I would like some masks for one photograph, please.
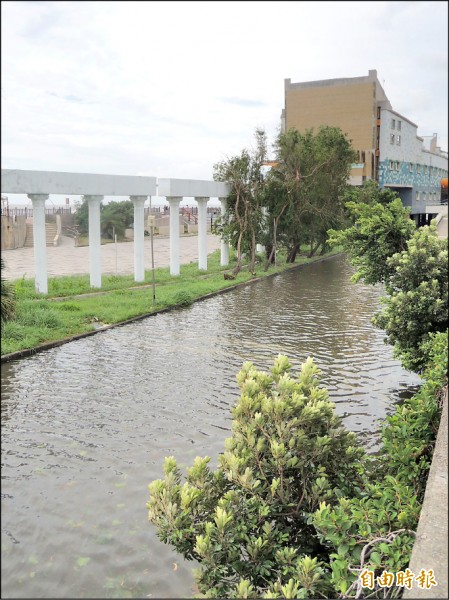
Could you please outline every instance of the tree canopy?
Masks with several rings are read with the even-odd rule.
[[[394,266],[386,260],[396,253],[406,249],[407,240],[412,236],[416,228],[414,223],[410,218],[409,209],[404,207],[400,198],[388,191],[388,195],[371,183],[360,188],[353,189],[348,193],[351,200],[346,202],[345,206],[350,226],[345,229],[337,230],[333,229],[329,230],[329,244],[342,246],[352,264],[357,270],[353,278],[354,282],[361,280],[366,284],[387,283],[394,271]]]
[[[103,237],[113,239],[115,233],[119,239],[123,236],[125,229],[133,225],[134,219],[134,205],[129,199],[124,201],[114,201],[107,204],[100,203],[100,221],[101,233]],[[82,201],[78,206],[75,215],[75,220],[81,234],[88,235],[89,214],[88,201],[84,197]]]
[[[280,133],[275,143],[276,159],[277,164],[268,175],[265,199],[269,214],[269,224],[273,223],[273,237],[286,247],[288,252],[287,261],[293,263],[302,242],[307,241],[311,246],[311,255],[326,242],[328,228],[335,223],[342,211],[341,194],[347,187],[351,164],[356,158],[350,142],[339,128],[327,126],[321,126],[316,134],[311,130],[301,133],[294,129]]]

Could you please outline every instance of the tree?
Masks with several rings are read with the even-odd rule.
[[[113,240],[115,234],[119,238],[123,237],[125,229],[133,225],[134,219],[134,207],[133,202],[128,200],[129,201],[111,202],[104,207],[101,213],[101,227],[102,235]]]
[[[172,545],[188,559],[196,559],[202,565],[196,576],[200,591],[209,597],[246,597],[250,593],[268,593],[270,597],[280,597],[284,586],[303,587],[310,596],[327,589],[326,578],[319,559],[326,558],[326,548],[320,544],[309,521],[310,516],[325,499],[333,507],[340,495],[353,494],[360,482],[360,469],[365,455],[354,434],[342,427],[340,418],[335,414],[326,390],[319,387],[319,370],[310,357],[303,365],[297,380],[290,376],[291,365],[286,357],[279,355],[269,373],[258,371],[251,362],[245,363],[237,378],[242,394],[233,411],[232,435],[225,443],[225,451],[219,458],[219,468],[214,472],[209,469],[209,458],[196,458],[193,466],[187,470],[187,481],[181,485],[181,473],[174,458],[167,458],[164,466],[165,478],[150,483],[149,519],[157,528],[161,540]]]
[[[356,196],[358,200],[351,200],[345,204],[349,220],[353,224],[344,230],[329,229],[329,244],[334,245],[341,245],[348,256],[351,263],[357,270],[353,277],[354,282],[361,280],[366,284],[387,283],[394,271],[394,266],[386,260],[396,253],[406,249],[407,240],[411,237],[416,229],[414,222],[410,218],[409,209],[403,206],[401,200],[397,197],[390,201],[391,196],[383,198],[382,203],[378,201],[380,193],[371,186],[350,192],[352,197]]]
[[[107,204],[100,203],[100,224],[102,236],[108,238],[113,239],[115,233],[119,238],[123,236],[125,229],[131,226],[134,220],[134,206],[131,200],[125,201],[114,201]],[[81,234],[87,235],[89,227],[89,209],[88,200],[84,199],[77,207],[75,215],[76,223]]]
[[[393,346],[395,356],[401,360],[404,368],[421,373],[429,359],[428,341],[431,334],[446,331],[448,324],[448,305],[447,242],[437,238],[435,225],[427,226],[417,230],[407,208],[403,207],[400,197],[392,199],[391,192],[379,191],[371,184],[351,193],[352,197],[360,201],[352,200],[346,203],[351,226],[342,231],[330,230],[330,244],[342,244],[352,263],[357,269],[352,281],[362,281],[367,284],[384,283],[388,295],[381,300],[385,307],[382,312],[374,316],[373,323],[387,333],[386,341]]]
[[[270,219],[273,223],[273,239],[280,239],[288,250],[287,262],[294,262],[303,238],[308,239],[311,244],[311,256],[326,242],[327,230],[341,210],[340,197],[347,184],[351,164],[356,157],[350,143],[339,128],[322,126],[315,135],[312,129],[302,134],[294,129],[279,134],[275,144],[277,160],[277,165],[269,173],[265,201],[269,209]],[[271,262],[274,249],[268,258],[267,265]]]
[[[261,168],[266,158],[266,133],[258,128],[255,133],[256,143],[256,148],[251,152],[245,149],[238,155],[214,165],[214,180],[228,182],[232,188],[227,200],[227,210],[229,218],[225,224],[221,219],[222,233],[223,237],[229,240],[236,249],[237,253],[237,263],[234,269],[234,275],[238,274],[242,266],[242,252],[249,252],[251,256],[250,271],[254,272],[256,256],[256,247],[263,223],[263,218],[261,206],[263,183]]]
[[[448,259],[447,240],[438,239],[435,225],[420,227],[408,241],[406,250],[387,258],[387,268],[390,273],[387,288],[388,296],[382,299],[385,308],[372,319],[376,326],[386,331],[388,343],[394,346],[394,355],[399,358],[406,369],[420,373],[426,366],[429,361],[429,335],[446,331],[448,327]]]
[[[361,186],[349,186],[345,191],[342,199],[344,204],[352,201],[358,203],[362,203],[372,205],[378,203],[385,205],[389,204],[398,197],[398,193],[388,188],[379,188],[377,183],[373,180],[368,180]],[[352,215],[349,212],[348,216],[350,219]]]

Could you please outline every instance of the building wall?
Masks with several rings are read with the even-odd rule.
[[[285,108],[282,116],[285,124],[285,129],[295,128],[302,132],[313,128],[316,132],[321,125],[338,126],[351,142],[353,147],[359,154],[358,159],[351,172],[351,182],[355,185],[361,185],[364,180],[373,176],[373,160],[376,144],[376,129],[377,107],[380,103],[385,103],[390,106],[387,98],[377,79],[377,72],[373,70],[365,77],[324,80],[292,84],[290,79],[285,80]]]
[[[417,136],[417,126],[397,112],[386,109],[382,109],[381,114],[379,151],[379,163],[378,182],[380,187],[390,187],[399,193],[404,204],[410,207],[412,213],[425,213],[425,205],[431,203],[439,203],[441,199],[441,179],[447,176],[448,157],[441,153],[428,151],[424,148],[423,139]]]
[[[447,176],[448,156],[437,147],[436,135],[423,138],[417,136],[417,125],[405,117],[394,111],[379,81],[375,70],[370,70],[368,76],[351,78],[323,80],[292,84],[290,79],[285,79],[285,106],[281,116],[282,130],[295,128],[302,132],[312,128],[316,131],[321,125],[338,126],[352,143],[353,148],[359,153],[358,162],[352,165],[350,176],[350,185],[362,185],[365,180],[370,178],[377,179],[380,187],[390,187],[399,193],[404,205],[411,207],[411,213],[425,213],[425,204],[440,203],[441,195],[441,179]],[[392,134],[395,142],[390,143]],[[396,122],[392,128],[392,119]]]
[[[26,235],[26,216],[11,216],[1,215],[1,250],[8,250],[23,247]]]

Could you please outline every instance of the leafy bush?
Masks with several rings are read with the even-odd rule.
[[[448,257],[447,240],[438,239],[435,225],[419,228],[407,243],[407,249],[400,253],[395,254],[387,260],[388,268],[392,271],[387,286],[388,297],[381,299],[385,307],[382,312],[374,317],[373,322],[376,326],[385,330],[387,335],[386,341],[394,347],[394,355],[399,358],[406,369],[421,372],[429,361],[429,334],[444,331],[448,328]]]
[[[150,483],[149,520],[157,527],[159,539],[170,544],[187,559],[195,559],[201,564],[195,575],[203,597],[260,598],[363,598],[359,574],[366,568],[379,577],[384,570],[395,573],[406,569],[409,563],[441,412],[439,397],[447,383],[448,361],[448,332],[429,335],[429,362],[424,373],[425,382],[417,394],[397,407],[396,413],[387,418],[381,432],[382,446],[377,456],[367,456],[357,444],[354,435],[342,428],[324,389],[318,387],[318,369],[310,357],[302,366],[298,381],[289,376],[291,366],[286,356],[278,356],[270,374],[256,370],[252,363],[245,363],[237,378],[242,394],[233,411],[232,437],[227,440],[216,471],[209,469],[210,459],[197,457],[182,485],[180,470],[173,456],[165,459],[165,478]],[[369,597],[399,597],[403,589],[396,586],[387,589],[376,584]]]
[[[440,393],[447,384],[448,360],[448,332],[430,335],[429,350],[430,361],[424,374],[425,382],[417,394],[397,407],[395,414],[387,418],[381,432],[382,444],[379,454],[374,458],[365,473],[365,482],[359,497],[341,499],[335,508],[323,502],[311,520],[315,527],[322,542],[328,545],[330,551],[331,582],[340,597],[359,597],[360,585],[359,575],[362,569],[372,570],[377,577],[385,570],[393,573],[406,569],[409,563],[432,457],[434,444],[441,415]],[[385,597],[386,589],[378,586],[372,593],[374,597]],[[390,597],[398,597],[401,589],[394,586],[388,591]]]
[[[365,455],[354,434],[342,427],[340,418],[335,414],[326,390],[319,387],[319,370],[310,357],[302,366],[297,381],[289,375],[291,365],[286,357],[279,355],[269,373],[258,371],[251,362],[245,363],[237,378],[242,394],[233,411],[232,436],[227,440],[216,471],[211,471],[208,465],[210,459],[197,457],[192,467],[187,470],[187,481],[181,485],[181,473],[174,458],[167,458],[164,465],[165,478],[150,483],[149,519],[157,528],[161,540],[174,546],[184,557],[196,559],[202,564],[196,575],[200,591],[208,597],[224,596],[241,597],[264,593],[269,597],[296,593],[300,588],[304,598],[329,589],[321,559],[328,557],[308,519],[324,499],[333,506],[341,496],[357,494]]]
[[[367,284],[386,283],[394,272],[394,265],[388,263],[387,259],[396,253],[406,249],[406,242],[413,234],[415,230],[415,224],[410,218],[409,209],[403,206],[399,197],[386,204],[374,201],[367,203],[363,201],[346,203],[346,208],[354,225],[342,230],[328,230],[330,246],[341,245],[348,256],[351,263],[357,270],[353,277],[353,281],[362,281]]]

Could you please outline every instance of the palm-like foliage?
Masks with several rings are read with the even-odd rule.
[[[3,258],[1,258],[1,322],[6,321],[14,318],[15,314],[15,292],[13,287],[3,276],[4,270],[6,267]]]

